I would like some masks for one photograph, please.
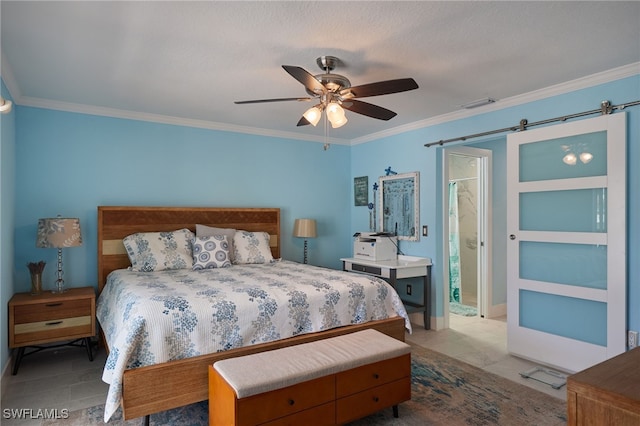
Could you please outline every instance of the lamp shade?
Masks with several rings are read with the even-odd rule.
[[[81,246],[82,242],[80,223],[78,218],[67,218],[58,217],[54,218],[47,218],[39,219],[38,223],[36,247],[41,248],[61,248]]]
[[[316,106],[309,108],[303,115],[304,117],[311,125],[316,126],[318,123],[320,119],[322,114],[322,110],[317,106]]]
[[[303,218],[305,219],[296,219],[294,225],[294,229],[293,233],[294,237],[309,238],[314,238],[317,236],[316,225],[316,221],[313,219],[309,219]]]
[[[345,114],[344,110],[338,103],[332,102],[326,108],[327,119],[331,122],[333,128],[338,128],[344,125],[348,121]]]

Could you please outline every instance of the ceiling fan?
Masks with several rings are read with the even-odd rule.
[[[286,101],[309,101],[317,99],[318,103],[306,111],[296,125],[301,126],[310,124],[314,126],[320,121],[322,111],[326,111],[327,118],[331,123],[333,128],[339,128],[347,122],[344,109],[373,118],[383,120],[389,120],[398,114],[391,110],[355,99],[367,97],[390,94],[417,89],[419,85],[411,78],[406,78],[383,81],[352,87],[350,81],[344,76],[331,73],[341,61],[335,56],[322,56],[316,59],[318,66],[325,72],[314,76],[301,67],[288,65],[282,66],[289,74],[305,86],[308,97],[282,98],[238,101],[234,104],[264,103]]]

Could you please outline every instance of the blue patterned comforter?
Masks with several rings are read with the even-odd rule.
[[[118,270],[111,273],[97,303],[97,316],[110,349],[102,378],[109,386],[104,418],[106,422],[120,405],[124,370],[205,354],[212,353],[368,321],[398,316],[404,317],[407,330],[411,331],[411,326],[402,302],[393,288],[383,280],[373,277],[280,260],[270,264],[236,265],[226,268],[193,271],[188,269],[154,272],[135,272],[128,270]]]

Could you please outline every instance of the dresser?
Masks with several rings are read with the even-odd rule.
[[[90,339],[96,332],[95,305],[95,291],[93,287],[69,288],[65,293],[44,292],[38,295],[32,295],[28,293],[16,293],[9,302],[9,347],[18,349],[14,362],[12,374],[17,374],[20,363],[24,356],[46,349],[62,346],[85,346],[91,362],[93,358]],[[68,343],[56,345],[50,344],[67,340]],[[31,348],[31,352],[25,353],[25,348]]]
[[[640,426],[640,348],[636,348],[570,376],[567,379],[567,393],[568,425],[627,426]]]

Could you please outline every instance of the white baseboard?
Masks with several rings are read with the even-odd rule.
[[[424,327],[424,314],[420,312],[416,312],[409,314],[409,318],[411,322],[414,326]],[[440,330],[444,329],[444,317],[436,317],[430,316],[430,330]]]
[[[487,312],[487,313],[484,318],[495,318],[505,316],[507,315],[507,307],[506,303],[502,303],[504,304],[493,305],[488,307]]]

